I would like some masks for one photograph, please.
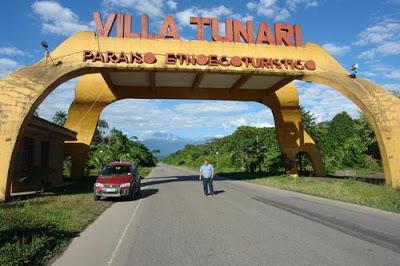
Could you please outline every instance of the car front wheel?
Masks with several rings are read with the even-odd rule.
[[[139,182],[138,187],[136,193],[136,195],[140,195],[141,191],[141,185]]]
[[[100,200],[100,196],[99,196],[95,194],[94,195],[94,201],[99,201]]]
[[[135,191],[130,191],[129,194],[129,200],[134,200],[135,199],[135,195],[137,195],[133,192]]]

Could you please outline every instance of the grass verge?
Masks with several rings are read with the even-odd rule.
[[[93,202],[92,182],[84,182],[71,185],[63,188],[52,190],[41,195],[29,198],[15,200],[0,204],[0,265],[42,265],[55,255],[60,252],[67,246],[71,239],[77,235],[106,209],[113,203],[110,201],[105,201]]]
[[[319,178],[315,177],[301,177],[297,178],[289,176],[264,176],[260,177],[247,173],[223,173],[218,175],[234,179],[242,180],[254,183],[303,193],[341,201],[349,202],[398,213],[400,213],[400,188],[396,189],[386,185],[376,185],[350,179]]]
[[[139,167],[138,170],[140,176],[145,177],[152,171],[154,167]]]

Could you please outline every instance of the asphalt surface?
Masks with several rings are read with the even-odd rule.
[[[216,265],[373,265],[400,265],[400,215],[360,206],[257,185],[244,182],[222,179],[215,180],[214,185],[217,195],[207,197],[203,195],[201,183],[197,179],[197,173],[188,170],[160,164],[142,184],[142,198],[134,201],[118,201],[104,213],[72,242],[64,254],[55,261],[55,265]]]

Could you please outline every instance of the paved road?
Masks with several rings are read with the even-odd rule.
[[[73,242],[66,251],[54,264],[59,265],[219,265],[379,265],[400,265],[400,215],[390,213],[365,207],[299,194],[238,181],[222,180],[215,180],[215,188],[219,193],[213,197],[204,197],[200,182],[196,180],[195,172],[174,167],[162,165],[153,170],[149,178],[143,181],[143,199],[130,202],[118,202],[106,211]]]

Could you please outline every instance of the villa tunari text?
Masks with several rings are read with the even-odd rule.
[[[196,32],[196,36],[197,40],[210,40],[220,42],[239,42],[271,45],[300,46],[302,45],[301,25],[293,25],[285,23],[278,23],[274,24],[273,28],[266,22],[260,22],[257,27],[251,19],[243,23],[242,20],[226,18],[224,24],[224,34],[222,35],[218,18],[196,17],[190,17],[189,21]],[[172,16],[165,16],[162,21],[159,32],[156,34],[149,31],[149,16],[143,15],[137,20],[128,14],[110,13],[104,21],[100,12],[94,12],[93,15],[96,26],[97,32],[100,37],[109,37],[114,29],[116,37],[125,38],[162,39],[173,39],[180,40],[179,28]],[[134,32],[134,27],[141,30]],[[212,36],[205,36],[207,32]]]

